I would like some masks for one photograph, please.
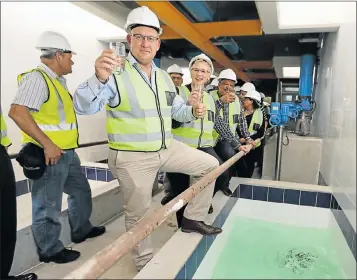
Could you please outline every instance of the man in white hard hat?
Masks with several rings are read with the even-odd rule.
[[[176,64],[175,64],[168,67],[167,72],[171,78],[175,86],[181,86],[183,82],[183,73],[181,67],[180,67]]]
[[[211,94],[214,98],[217,112],[219,112],[215,118],[224,120],[220,123],[216,122],[214,138],[215,142],[215,151],[223,161],[226,161],[239,151],[242,148],[236,131],[239,130],[245,139],[247,144],[251,144],[255,147],[255,142],[250,137],[245,117],[244,116],[244,110],[239,100],[236,96],[234,87],[236,82],[236,73],[231,69],[224,69],[218,76],[219,83],[217,91],[212,91]],[[234,164],[229,170],[230,178],[236,175],[236,169],[238,165]],[[228,188],[228,194],[232,194]]]
[[[101,235],[105,232],[105,227],[93,227],[89,220],[92,212],[92,199],[90,186],[81,169],[80,160],[75,150],[78,146],[78,125],[71,96],[68,90],[64,76],[72,72],[72,54],[75,54],[68,41],[63,35],[52,31],[46,31],[39,37],[36,47],[41,53],[40,58],[41,62],[38,67],[18,75],[19,88],[15,98],[12,103],[9,115],[22,131],[22,143],[27,146],[39,147],[44,155],[46,169],[43,175],[35,180],[30,180],[32,197],[32,230],[39,256],[41,262],[67,263],[75,260],[81,255],[78,251],[66,249],[59,239],[61,230],[60,218],[63,192],[68,193],[68,215],[72,242],[79,243],[87,239]]]
[[[144,6],[132,10],[129,14],[125,26],[130,52],[125,61],[125,69],[120,76],[112,71],[118,65],[119,60],[112,50],[105,50],[95,62],[95,75],[79,86],[74,96],[75,110],[80,114],[95,114],[105,107],[107,114],[107,130],[109,141],[109,155],[108,164],[114,175],[118,180],[123,191],[126,229],[130,231],[147,212],[150,206],[152,198],[152,186],[159,169],[165,172],[179,172],[191,175],[195,182],[220,165],[215,158],[205,153],[190,147],[172,138],[171,118],[181,122],[189,122],[205,115],[206,109],[204,104],[186,105],[183,99],[176,93],[176,89],[168,74],[155,66],[153,59],[160,46],[160,41],[159,37],[162,32],[158,18],[148,7]],[[212,235],[220,233],[221,229],[204,223],[211,202],[215,180],[193,198],[187,205],[181,230],[185,232],[196,232],[207,235]],[[133,248],[132,255],[138,271],[154,256],[149,237]]]

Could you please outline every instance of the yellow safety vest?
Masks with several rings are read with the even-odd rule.
[[[168,74],[160,69],[156,69],[156,81],[157,95],[137,70],[127,60],[125,64],[125,69],[121,75],[114,74],[115,81],[120,95],[120,104],[116,107],[106,106],[107,118],[106,128],[108,133],[109,147],[116,150],[151,152],[158,151],[163,148],[168,148],[171,144],[172,137],[171,128],[171,115],[172,101],[176,95],[176,91],[173,83]]]
[[[30,112],[34,120],[41,130],[50,138],[53,143],[62,149],[70,149],[78,147],[78,138],[79,138],[77,121],[73,105],[72,96],[58,80],[50,78],[43,70],[37,68],[18,75],[17,79],[19,84],[25,75],[33,71],[38,71],[45,79],[48,89],[49,94],[48,96],[48,100],[43,104],[38,112]],[[42,146],[28,135],[22,131],[22,140],[23,144],[31,142],[39,146]]]
[[[258,129],[263,125],[264,118],[263,120],[263,114],[261,110],[259,109],[255,109],[249,126],[248,129],[250,136],[251,136],[257,133]],[[255,130],[254,128],[254,124],[258,124],[259,126],[259,128]],[[261,144],[260,140],[255,147],[259,147]]]
[[[5,147],[7,147],[11,145],[12,143],[10,139],[7,135],[7,127],[0,107],[0,116],[1,120],[0,125],[0,133],[1,145]]]
[[[204,147],[213,147],[214,145],[213,135],[215,116],[215,104],[213,99],[211,95],[206,92],[203,92],[203,98],[202,103],[206,104],[206,113],[203,119],[194,120],[188,123],[183,123],[181,127],[173,129],[172,132],[175,139],[195,148]],[[190,92],[187,87],[183,86],[178,87],[179,91],[179,95],[187,102]]]
[[[233,135],[237,134],[236,133],[236,129],[238,124],[239,119],[239,115],[241,112],[241,108],[239,99],[238,98],[234,101],[236,102],[229,103],[228,112],[229,116],[228,120],[228,124]],[[217,90],[215,90],[210,92],[210,93],[216,102],[219,98],[219,95]],[[214,141],[217,142],[219,135],[218,133],[215,129],[213,133]],[[220,110],[220,115],[223,120],[223,109]]]

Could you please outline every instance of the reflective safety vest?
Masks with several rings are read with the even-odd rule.
[[[1,145],[5,147],[7,147],[11,145],[12,143],[10,139],[7,135],[7,127],[0,107],[0,116],[1,120],[0,125],[0,135]]]
[[[48,89],[48,100],[43,104],[38,112],[30,112],[34,120],[39,127],[51,140],[56,145],[63,150],[77,148],[78,146],[78,138],[79,138],[77,121],[73,105],[72,96],[62,84],[56,79],[51,78],[41,69],[37,68],[18,75],[17,79],[19,84],[25,75],[33,71],[37,71],[42,75],[46,82]],[[42,146],[28,135],[22,131],[22,140],[23,144],[31,142],[39,146]]]
[[[171,128],[171,113],[172,103],[176,95],[176,91],[173,82],[166,72],[160,69],[156,70],[156,94],[140,73],[126,60],[125,69],[121,75],[113,74],[115,79],[118,91],[120,95],[120,104],[115,107],[106,106],[107,120],[106,128],[108,133],[109,147],[116,150],[150,152],[158,151],[163,148],[168,148],[171,144],[172,137]]]
[[[233,135],[237,134],[236,133],[236,129],[238,125],[239,119],[239,114],[241,113],[241,109],[240,102],[238,98],[236,98],[235,102],[229,103],[228,112],[229,116],[228,120],[228,124]],[[219,95],[217,90],[213,91],[210,92],[210,93],[216,102],[219,98]],[[214,129],[213,138],[214,136],[214,141],[217,142],[219,136],[218,132]],[[223,120],[223,109],[220,110],[220,115]]]
[[[264,120],[262,111],[259,109],[255,109],[249,126],[248,129],[250,136],[255,135],[259,129],[263,124]],[[261,144],[260,140],[255,147],[259,147]]]
[[[183,123],[181,127],[173,129],[172,132],[175,139],[195,148],[204,147],[214,147],[213,133],[214,129],[215,113],[215,104],[213,99],[211,95],[206,92],[203,92],[203,97],[202,101],[206,106],[206,113],[203,119],[194,120],[188,123]],[[187,102],[188,98],[191,94],[187,87],[183,86],[178,87],[179,91],[179,95]]]

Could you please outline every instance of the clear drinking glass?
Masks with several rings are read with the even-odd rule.
[[[110,49],[114,50],[118,58],[122,58],[120,59],[123,63],[118,65],[116,69],[114,71],[115,74],[120,75],[124,70],[124,62],[126,55],[125,44],[121,42],[116,42],[114,43],[110,42]]]
[[[203,96],[202,94],[204,86],[205,85],[196,84],[192,83],[191,88],[192,88],[192,92],[194,92],[198,94],[202,103],[203,100]]]

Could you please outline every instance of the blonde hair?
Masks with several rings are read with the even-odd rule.
[[[192,63],[190,71],[194,65],[195,64],[198,62],[206,62],[204,63],[208,64],[209,68],[209,72],[211,72],[211,64],[207,61],[201,58],[200,58],[196,60]]]

